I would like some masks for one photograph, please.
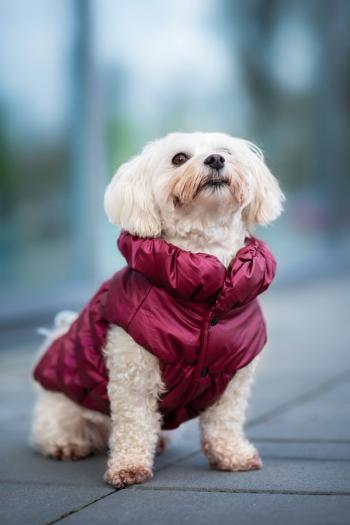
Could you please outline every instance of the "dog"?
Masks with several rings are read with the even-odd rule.
[[[104,286],[98,293],[98,308],[104,305],[108,322],[97,321],[104,329],[103,348],[98,350],[98,367],[106,367],[108,382],[102,410],[95,409],[96,389],[90,397],[86,388],[76,386],[85,372],[90,355],[66,376],[56,377],[65,349],[70,352],[83,337],[82,320],[91,311],[85,309],[80,316],[71,312],[59,314],[41,350],[34,376],[37,382],[38,396],[34,411],[31,437],[33,446],[46,456],[63,460],[80,459],[109,446],[109,458],[104,480],[116,488],[143,482],[151,478],[155,453],[166,445],[161,428],[175,428],[184,420],[199,416],[202,448],[212,466],[225,471],[243,471],[261,468],[262,463],[257,450],[245,437],[243,430],[248,399],[260,351],[265,344],[264,325],[255,296],[266,288],[273,277],[272,257],[264,244],[250,236],[255,225],[267,225],[281,215],[284,196],[277,181],[266,165],[261,150],[248,141],[221,133],[173,133],[146,145],[141,153],[120,166],[106,190],[104,205],[109,221],[123,229],[119,245],[130,267],[117,276],[117,294],[110,299],[111,306],[107,309]],[[180,340],[172,327],[180,323],[193,325],[200,318],[198,332],[202,347],[214,341],[216,359],[220,358],[220,344],[216,344],[215,335],[232,321],[227,304],[236,304],[238,313],[249,310],[249,316],[258,319],[257,330],[249,344],[256,349],[248,357],[239,349],[239,359],[228,375],[227,368],[220,375],[213,364],[208,377],[197,368],[196,343],[191,343],[191,332]],[[149,338],[159,338],[160,330],[165,352],[172,345],[180,352],[178,341],[182,341],[188,354],[181,354],[182,368],[190,364],[193,373],[187,386],[194,399],[186,410],[183,401],[172,420],[169,409],[179,401],[172,396],[165,416],[159,408],[166,397],[169,380],[178,388],[177,367],[167,373],[167,358],[160,358]],[[138,295],[143,294],[136,306],[138,310],[150,293],[156,297],[158,311],[172,304],[166,330],[160,323],[150,328],[153,305],[149,300],[148,318],[135,317],[126,321],[130,298]],[[246,283],[237,291],[253,267],[264,272],[265,283],[251,296],[245,292]],[[234,332],[226,330],[224,344],[230,358],[230,343],[234,344],[236,331],[245,331],[241,324]],[[223,322],[210,318],[209,311],[221,308]],[[216,284],[205,299],[200,299],[207,285]],[[250,270],[241,279],[241,273],[248,263]],[[205,399],[201,392],[206,388],[211,393]],[[260,257],[259,264],[253,264],[256,253]],[[179,278],[183,283],[180,291],[176,288]],[[234,313],[235,322],[243,316]],[[225,284],[230,272],[233,280]],[[187,297],[180,296],[185,286]],[[177,282],[169,284],[169,275]],[[226,287],[224,295],[219,289]]]

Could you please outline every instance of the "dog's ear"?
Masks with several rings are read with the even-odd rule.
[[[265,164],[263,155],[260,149],[254,145],[247,142],[247,146],[249,149],[248,159],[248,164],[254,183],[255,188],[253,192],[253,196],[251,201],[243,210],[243,219],[248,229],[252,229],[257,224],[266,225],[279,217],[283,209],[282,203],[284,202],[285,198],[276,179]]]
[[[124,163],[118,170],[112,179],[106,190],[104,200],[104,208],[110,222],[120,226],[132,234],[142,237],[156,237],[160,235],[161,231],[161,223],[159,214],[157,211],[151,187],[150,175],[147,165],[147,154],[144,152]]]

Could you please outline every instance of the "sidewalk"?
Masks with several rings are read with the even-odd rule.
[[[106,457],[95,457],[72,463],[53,462],[38,455],[26,445],[33,397],[28,371],[35,352],[31,345],[0,352],[0,455],[0,521],[2,525],[46,525],[59,522],[63,525],[91,524],[192,524],[260,524],[337,525],[350,524],[350,280],[339,280],[300,286],[293,289],[273,291],[262,299],[268,322],[270,341],[257,377],[248,418],[247,433],[260,451],[265,466],[261,471],[241,473],[222,473],[210,469],[200,450],[196,422],[192,422],[173,433],[171,446],[164,455],[156,460],[154,479],[144,485],[116,491],[102,482]]]

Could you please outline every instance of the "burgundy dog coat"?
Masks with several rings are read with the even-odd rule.
[[[121,326],[140,345],[159,359],[161,373],[166,389],[159,402],[159,408],[163,416],[163,428],[171,429],[194,417],[218,400],[237,370],[249,364],[262,349],[266,341],[265,323],[256,297],[270,285],[275,273],[276,262],[265,244],[253,237],[247,238],[245,245],[231,262],[227,269],[215,256],[185,251],[161,239],[140,238],[123,231],[117,243],[128,265],[103,284],[65,334],[54,341],[35,367],[34,377],[46,390],[62,392],[75,402],[87,408],[109,414],[110,406],[107,391],[108,374],[102,352],[108,329],[111,323]]]

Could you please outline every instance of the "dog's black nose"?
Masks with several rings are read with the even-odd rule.
[[[204,161],[204,163],[214,169],[219,170],[223,168],[225,163],[225,161],[224,157],[218,154],[210,154]]]

